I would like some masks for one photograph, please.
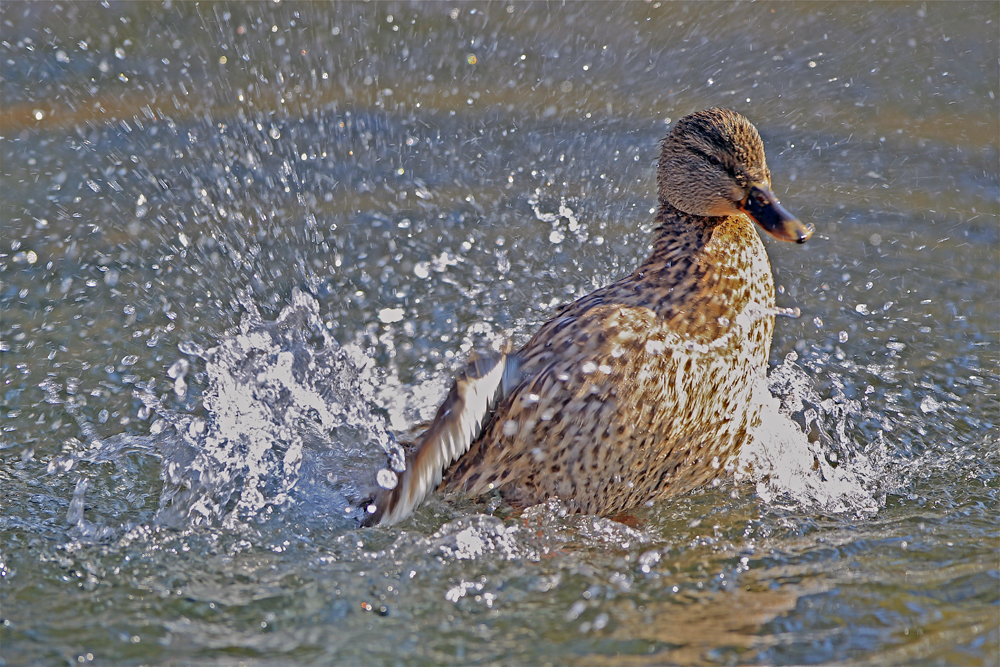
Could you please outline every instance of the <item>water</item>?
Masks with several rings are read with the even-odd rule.
[[[0,664],[727,664],[990,665],[1000,659],[1000,585],[998,571],[998,235],[997,7],[991,3],[702,5],[666,3],[543,5],[7,4],[2,23],[2,187],[0,202],[0,417]],[[627,524],[567,513],[556,503],[516,512],[496,498],[435,497],[399,527],[360,530],[345,507],[368,487],[407,431],[430,417],[467,354],[507,335],[522,342],[558,305],[628,272],[648,250],[657,141],[680,115],[710,105],[732,106],[754,120],[764,137],[778,195],[818,233],[805,247],[767,243],[783,307],[801,315],[778,318],[768,386],[758,388],[768,419],[730,481],[638,511]]]

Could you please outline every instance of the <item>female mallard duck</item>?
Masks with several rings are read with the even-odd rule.
[[[774,285],[768,257],[751,219],[779,240],[805,242],[813,232],[781,207],[772,192],[761,138],[751,122],[731,110],[712,108],[683,117],[663,142],[657,173],[659,206],[652,254],[630,275],[561,308],[521,350],[504,350],[497,359],[475,359],[459,375],[435,417],[408,456],[407,466],[392,489],[382,489],[366,505],[364,525],[402,521],[445,478],[445,486],[478,495],[496,488],[514,502],[533,504],[554,496],[577,511],[612,516],[654,499],[679,493],[711,480],[734,462],[749,431],[760,423],[760,409],[751,398],[754,382],[765,373],[774,325]]]

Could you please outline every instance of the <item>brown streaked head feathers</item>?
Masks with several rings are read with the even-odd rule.
[[[663,141],[658,170],[658,186],[660,201],[665,201],[683,212],[700,216],[722,216],[738,213],[738,203],[744,200],[751,183],[762,183],[770,187],[770,173],[767,167],[762,141],[755,127],[741,115],[727,109],[713,108],[687,115],[678,121],[672,132]]]

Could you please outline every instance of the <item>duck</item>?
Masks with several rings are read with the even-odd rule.
[[[397,524],[407,518],[435,489],[456,490],[474,496],[497,492],[514,506],[530,506],[556,497],[570,511],[615,518],[651,502],[693,490],[731,471],[744,444],[761,421],[760,403],[751,399],[755,383],[765,376],[775,321],[775,286],[768,256],[755,224],[777,240],[804,244],[815,230],[788,212],[775,197],[761,137],[749,119],[727,108],[710,108],[681,117],[661,143],[656,177],[658,198],[651,252],[631,274],[559,308],[519,350],[506,341],[495,353],[471,358],[455,379],[429,426],[408,450],[403,472],[377,475],[381,485],[358,504],[361,526]]]

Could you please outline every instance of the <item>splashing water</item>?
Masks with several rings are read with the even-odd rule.
[[[396,378],[386,376],[357,345],[339,346],[326,331],[316,300],[296,289],[290,303],[273,323],[264,321],[250,300],[239,331],[208,351],[189,343],[181,345],[181,352],[204,361],[208,384],[201,401],[205,418],[171,411],[149,390],[138,396],[172,428],[159,442],[164,484],[156,525],[191,526],[219,522],[225,529],[267,519],[275,510],[301,500],[328,509],[328,516],[353,525],[354,503],[377,486],[392,488],[405,456],[372,406],[394,402],[393,426],[406,421],[396,412],[429,392],[411,391],[406,397]],[[881,506],[888,488],[884,474],[886,447],[881,438],[866,444],[853,442],[846,427],[859,408],[853,401],[820,398],[793,353],[756,386],[755,399],[762,407],[762,422],[740,454],[736,469],[736,480],[753,483],[760,498],[771,506],[811,505],[837,513],[867,513]],[[183,358],[170,367],[173,393],[184,393],[189,365]]]
[[[275,322],[264,321],[250,299],[244,299],[246,314],[238,330],[207,351],[190,342],[179,347],[190,359],[177,359],[169,368],[170,390],[160,398],[148,388],[136,394],[157,417],[149,438],[122,435],[101,440],[94,435],[71,456],[52,461],[50,470],[70,471],[77,461],[114,462],[131,451],[159,455],[163,486],[154,525],[187,528],[214,524],[229,529],[267,520],[275,511],[297,503],[324,523],[354,527],[357,501],[378,486],[391,489],[404,466],[404,454],[375,409],[382,407],[396,430],[406,426],[407,414],[419,416],[436,407],[448,384],[445,375],[419,388],[403,387],[396,376],[383,372],[358,345],[341,346],[328,334],[315,299],[297,289]],[[761,405],[762,421],[740,453],[735,470],[736,481],[752,483],[761,501],[774,507],[814,506],[831,513],[867,514],[884,505],[885,495],[903,485],[902,474],[887,475],[889,455],[880,430],[866,443],[848,431],[861,416],[859,403],[842,396],[822,399],[792,353],[755,387],[754,400]],[[172,410],[162,402],[170,394],[187,395],[187,380],[201,359],[208,379],[198,415]],[[108,534],[107,529],[84,520],[82,508],[89,481],[79,479],[66,518],[79,537],[97,539]],[[453,550],[475,556],[475,545],[459,539]]]
[[[154,394],[147,392],[139,397],[175,430],[159,444],[163,459],[161,475],[165,484],[156,521],[160,525],[196,525],[221,521],[223,527],[233,528],[249,520],[263,521],[277,508],[304,499],[351,516],[351,498],[363,493],[375,468],[373,454],[401,462],[403,454],[372,409],[378,378],[374,361],[355,345],[340,347],[326,331],[314,298],[295,290],[289,304],[274,322],[265,322],[250,302],[239,333],[204,351],[189,343],[181,351],[204,360],[209,384],[202,398],[205,418],[183,415],[166,408]]]
[[[588,233],[586,229],[581,223],[578,214],[568,205],[565,197],[560,198],[557,213],[545,212],[541,210],[541,189],[539,188],[527,199],[538,221],[552,224],[552,231],[549,236],[549,242],[557,245],[567,237],[561,228],[561,221],[565,220],[568,231],[574,234],[579,242],[586,242],[588,238]]]
[[[868,443],[856,443],[847,432],[849,421],[860,415],[860,404],[842,397],[822,399],[814,389],[810,377],[796,365],[797,356],[793,351],[769,375],[766,383],[758,381],[753,399],[761,404],[762,422],[741,450],[736,471],[737,480],[754,484],[758,496],[769,505],[783,507],[801,505],[816,506],[827,512],[864,514],[875,511],[884,505],[886,494],[903,483],[888,474],[888,450],[880,432]],[[792,418],[800,415],[802,426]]]

